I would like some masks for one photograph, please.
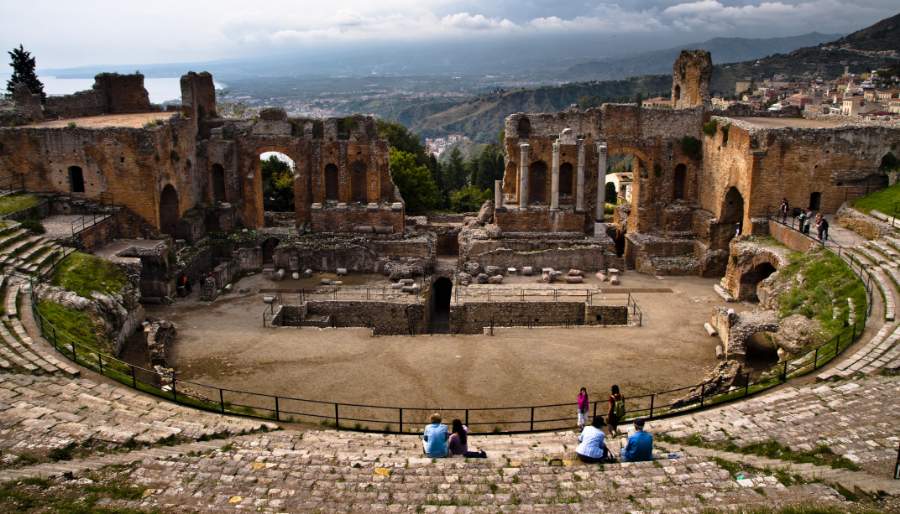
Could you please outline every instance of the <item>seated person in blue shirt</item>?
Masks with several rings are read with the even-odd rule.
[[[443,458],[448,456],[448,445],[449,433],[446,425],[441,424],[442,419],[439,413],[433,413],[430,419],[431,423],[425,427],[423,438],[423,448],[426,455],[432,458]]]
[[[602,416],[594,416],[591,425],[585,427],[579,437],[579,444],[576,449],[576,453],[579,460],[588,463],[613,462],[614,461],[608,448],[605,444],[605,435],[603,429],[605,424]]]
[[[652,460],[652,436],[648,433],[644,431],[644,419],[638,419],[634,421],[635,432],[628,438],[626,447],[620,452],[622,462],[631,462],[648,461]]]

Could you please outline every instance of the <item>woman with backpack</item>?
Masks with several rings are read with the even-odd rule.
[[[587,423],[587,419],[589,407],[589,400],[587,391],[585,387],[582,387],[579,392],[577,399],[578,421],[578,429],[582,431]]]
[[[610,435],[614,436],[618,434],[617,427],[620,422],[624,419],[626,411],[625,410],[625,398],[620,392],[619,385],[613,385],[611,389],[611,394],[609,397],[609,408],[607,418],[609,427]]]

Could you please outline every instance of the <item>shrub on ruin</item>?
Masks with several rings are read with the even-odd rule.
[[[702,156],[702,142],[698,139],[691,136],[686,136],[681,139],[680,143],[681,149],[683,154],[695,160],[699,160]]]
[[[30,218],[20,221],[20,226],[36,234],[43,234],[47,231],[40,220],[36,218]]]
[[[392,178],[404,200],[407,212],[414,213],[420,213],[435,209],[440,204],[441,196],[436,184],[430,172],[426,166],[417,164],[415,156],[411,153],[398,150],[390,147],[390,167]]]
[[[77,127],[77,124],[73,121],[67,123],[67,128],[72,129]]]
[[[450,198],[450,206],[453,211],[458,212],[471,212],[478,211],[484,202],[491,198],[491,189],[481,189],[474,185],[468,185],[460,189],[451,193]]]
[[[74,252],[66,257],[57,267],[52,278],[52,284],[73,292],[81,296],[89,299],[94,292],[105,294],[116,294],[123,290],[127,282],[127,278],[124,272],[116,265],[104,259],[80,252]]]
[[[711,138],[715,135],[718,128],[718,124],[716,120],[711,120],[703,124],[703,133]]]

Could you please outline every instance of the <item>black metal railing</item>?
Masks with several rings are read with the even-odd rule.
[[[419,432],[424,426],[429,414],[436,411],[448,418],[455,417],[466,420],[473,434],[516,433],[568,429],[573,426],[574,402],[519,406],[482,407],[394,406],[347,403],[268,394],[222,387],[178,378],[176,371],[164,373],[132,364],[102,352],[77,340],[71,335],[53,325],[40,313],[34,287],[31,287],[31,307],[36,321],[43,335],[55,349],[76,363],[134,388],[181,404],[215,412],[269,419],[282,422],[311,422],[342,429],[394,433]],[[703,385],[691,385],[626,398],[627,421],[638,417],[655,419],[693,411],[750,396],[782,383],[793,377],[807,374],[824,366],[854,342],[864,329],[867,317],[863,316],[828,342],[791,361],[786,361],[776,372],[763,375],[753,381],[749,373],[738,377],[726,391],[710,391]]]

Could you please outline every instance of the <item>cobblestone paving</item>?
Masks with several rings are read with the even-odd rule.
[[[56,376],[35,376],[12,374],[1,374],[0,380],[0,467],[15,465],[22,456],[41,459],[53,450],[65,448],[71,445],[84,446],[96,441],[106,447],[139,444],[154,444],[167,439],[190,440],[257,430],[266,424],[262,422],[205,413],[147,397],[123,387],[100,383],[87,379],[72,379]]]
[[[895,377],[874,376],[858,380],[812,384],[800,387],[785,386],[771,393],[727,406],[669,420],[654,421],[654,428],[677,438],[697,434],[710,441],[731,441],[741,446],[773,439],[797,451],[812,450],[820,443],[861,466],[865,470],[880,476],[890,476],[900,443],[900,381]]]

